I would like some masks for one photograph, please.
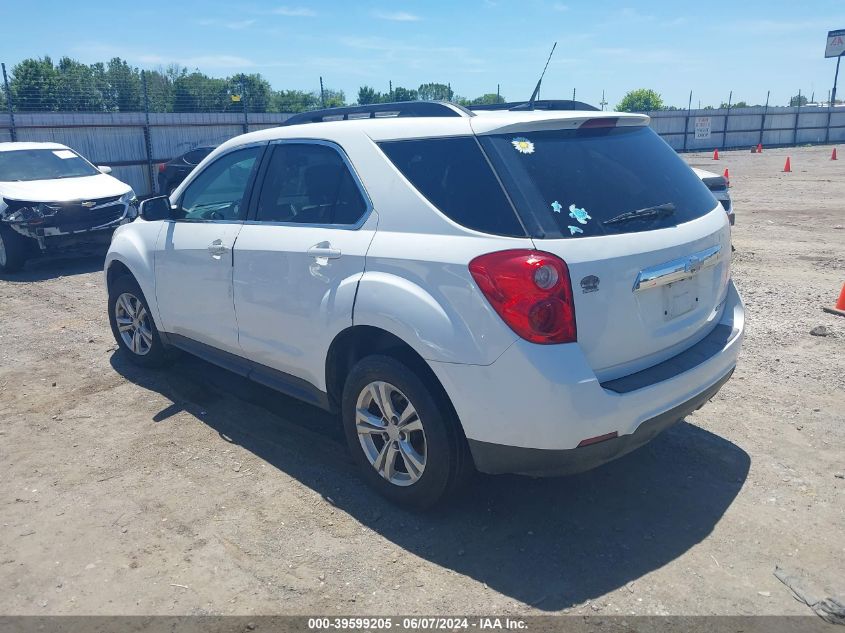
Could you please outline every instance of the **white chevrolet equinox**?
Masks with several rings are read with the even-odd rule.
[[[745,309],[730,276],[730,228],[726,213],[694,172],[649,128],[647,116],[582,110],[511,110],[474,113],[444,102],[412,102],[322,110],[294,116],[283,126],[238,136],[214,150],[170,196],[143,201],[139,219],[116,230],[105,264],[110,324],[123,354],[142,366],[162,365],[178,347],[287,394],[341,414],[350,449],[366,481],[391,500],[413,507],[428,507],[453,491],[471,472],[558,475],[589,469],[634,450],[708,401],[733,374],[743,337]]]

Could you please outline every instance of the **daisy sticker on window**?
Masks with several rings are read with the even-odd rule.
[[[511,142],[515,149],[519,152],[523,154],[533,154],[535,150],[533,143],[526,138],[522,137],[515,137]]]

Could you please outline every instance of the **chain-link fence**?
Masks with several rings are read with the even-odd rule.
[[[239,134],[280,124],[294,112],[346,104],[344,92],[325,87],[319,77],[319,91],[274,90],[261,75],[238,73],[222,80],[175,66],[157,70],[140,70],[116,58],[105,64],[86,65],[64,57],[56,65],[48,58],[23,60],[8,74],[4,64],[0,97],[0,141],[55,141],[72,147],[95,163],[112,166],[115,176],[129,183],[140,195],[157,192],[156,166],[199,146],[216,145]],[[650,112],[652,128],[678,151],[746,148],[761,143],[766,147],[845,141],[845,105],[829,105],[730,107],[730,96],[726,108],[673,109]],[[391,84],[384,94],[363,85],[356,98],[363,103],[425,99],[446,99],[466,104],[502,101],[499,91],[469,101],[456,95],[449,84],[424,84],[413,90]],[[545,84],[544,95],[555,92],[555,87]],[[799,93],[796,104],[806,103]]]

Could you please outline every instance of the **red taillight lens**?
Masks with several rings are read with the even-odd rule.
[[[550,253],[528,250],[508,250],[482,255],[472,260],[469,265],[470,272],[485,296],[499,315],[519,336],[534,343],[547,344],[574,342],[577,338],[574,305],[568,267],[562,259]]]
[[[164,163],[159,163],[157,167],[158,167],[158,172],[161,173],[165,171],[166,169],[166,164]]]

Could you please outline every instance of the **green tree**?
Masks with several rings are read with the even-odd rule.
[[[299,90],[282,90],[277,92],[272,96],[276,111],[295,113],[311,110],[320,107],[319,95],[315,93]]]
[[[439,83],[427,83],[419,86],[418,91],[418,99],[428,101],[434,100],[443,101],[450,101],[454,98],[454,93],[448,85]]]
[[[341,90],[337,90],[329,88],[324,88],[323,95],[323,100],[324,98],[326,108],[346,106],[345,93]],[[318,92],[318,101],[320,96]]]
[[[370,86],[364,85],[359,88],[357,103],[360,105],[374,104],[388,102],[390,99],[390,95],[383,95]]]
[[[419,99],[419,95],[417,90],[396,86],[393,91],[392,101],[397,102],[415,101]]]
[[[85,111],[90,112],[105,111],[105,102],[102,93],[98,87],[94,72],[90,66],[81,63],[68,57],[63,57],[59,60],[56,87],[57,106],[60,111]]]
[[[738,108],[746,108],[750,106],[744,101],[739,101],[730,105],[726,102],[722,102],[719,107],[721,109],[727,109],[729,106],[731,109]]]
[[[246,100],[247,110],[253,112],[276,112],[272,89],[268,81],[259,74],[238,74],[228,79],[230,96],[230,100],[227,109],[238,111],[242,110],[243,106],[241,102],[231,100],[231,95],[236,95]]]
[[[631,112],[644,112],[663,109],[663,101],[661,95],[655,91],[650,89],[642,88],[630,91],[624,96],[622,100],[616,107],[616,111]]]
[[[505,103],[506,99],[500,95],[495,93],[487,93],[469,101],[471,105],[487,105],[501,103]]]
[[[219,112],[231,107],[231,96],[229,84],[225,79],[212,78],[198,71],[190,72],[177,77],[173,84],[173,112]]]
[[[146,78],[147,95],[150,111],[155,112],[173,112],[173,80],[169,74],[163,69],[144,71],[142,79]],[[141,103],[141,109],[145,105]],[[141,98],[143,101],[143,92]]]
[[[803,106],[807,105],[808,101],[807,97],[799,93],[799,94],[791,97],[789,101],[789,106],[793,107],[798,106]]]
[[[102,74],[106,88],[105,96],[106,106],[108,110],[125,112],[138,111],[143,109],[140,71],[136,68],[131,67],[127,62],[116,57],[109,61],[105,70]]]
[[[46,56],[40,59],[29,58],[18,63],[12,70],[10,84],[10,89],[16,110],[21,112],[32,111],[54,111],[58,109],[57,94],[58,73],[50,57]]]

